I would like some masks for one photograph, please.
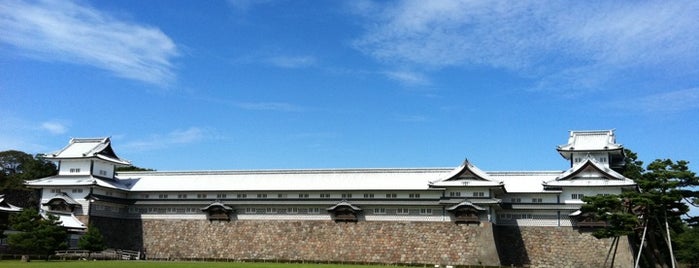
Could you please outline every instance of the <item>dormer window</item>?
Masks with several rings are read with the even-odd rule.
[[[78,206],[81,204],[79,203],[65,193],[58,193],[52,198],[48,202],[41,204],[48,207],[48,210],[53,211],[72,212]]]
[[[230,221],[231,215],[235,210],[231,207],[223,204],[219,202],[215,202],[202,209],[201,210],[207,213],[207,217],[209,221]]]
[[[333,216],[334,222],[357,222],[359,214],[362,209],[347,202],[343,201],[334,206],[325,210],[330,211]]]

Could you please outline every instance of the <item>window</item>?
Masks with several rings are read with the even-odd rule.
[[[298,208],[288,208],[287,211],[290,214],[298,214],[299,211]]]
[[[423,215],[431,215],[433,214],[432,209],[427,208],[424,208],[420,209],[420,214]]]
[[[99,175],[106,176],[107,176],[107,171],[103,170],[99,170]]]
[[[207,194],[197,194],[197,198],[200,199],[205,199],[207,198]]]
[[[227,194],[222,193],[218,193],[216,196],[217,199],[222,199],[227,198]]]
[[[276,214],[277,212],[277,208],[266,208],[266,213],[269,214]]]
[[[157,196],[161,199],[166,199],[168,198],[168,194],[160,194]]]
[[[177,209],[175,208],[167,208],[166,213],[177,213]]]
[[[532,203],[542,203],[543,199],[542,201],[542,198],[532,198]]]
[[[574,158],[574,162],[577,163],[581,162],[581,158]]]
[[[256,209],[254,208],[246,208],[245,211],[246,214],[254,214],[256,213]]]
[[[111,191],[107,191],[104,193],[108,196],[113,196],[113,192]]]
[[[386,214],[386,212],[385,208],[374,208],[374,214]]]
[[[83,189],[72,189],[72,193],[82,193],[83,191]]]
[[[149,194],[141,194],[141,198],[146,199],[150,198],[149,197]]]
[[[512,198],[510,199],[511,203],[521,203],[521,198]]]
[[[374,194],[372,193],[365,193],[363,194],[364,198],[374,198]]]
[[[184,199],[188,198],[187,195],[188,194],[178,194],[177,198],[180,199]]]
[[[70,168],[69,172],[72,173],[80,173],[81,169],[79,168]]]
[[[396,210],[396,214],[405,215],[409,214],[409,209],[405,208],[399,208],[397,209]]]
[[[236,198],[243,199],[247,198],[247,194],[238,194],[237,193]],[[223,196],[225,199],[225,194]]]
[[[574,193],[571,195],[571,199],[580,200],[584,197],[584,194],[578,193]]]
[[[461,196],[461,192],[449,192],[449,196],[452,197],[459,197]]]
[[[319,214],[320,210],[319,208],[311,208],[308,210],[309,214]]]
[[[387,195],[386,193],[386,198],[393,198],[391,199],[397,198],[397,194],[395,193],[388,193]]]
[[[342,196],[343,199],[348,198],[352,198],[352,194],[350,193],[343,193]]]
[[[600,162],[605,163],[607,162],[607,158],[606,157],[602,157],[598,160],[600,160]]]
[[[277,198],[287,198],[287,194],[281,194],[281,193],[277,195]]]
[[[307,193],[302,193],[297,196],[300,198],[309,198],[309,194]]]
[[[320,196],[320,198],[330,198],[330,194],[325,193],[321,193]]]
[[[186,208],[185,211],[187,213],[198,213],[199,211],[200,210],[196,208],[192,208],[190,207],[191,208]]]
[[[409,198],[420,198],[420,193],[410,193],[409,196]]]
[[[262,194],[258,193],[257,196],[257,198],[267,198],[267,194],[261,193]]]
[[[484,197],[485,195],[485,193],[483,192],[473,192],[473,197]]]

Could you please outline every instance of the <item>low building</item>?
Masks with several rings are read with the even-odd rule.
[[[428,222],[476,226],[595,227],[577,213],[584,196],[603,194],[617,194],[629,190],[635,190],[635,183],[618,172],[624,163],[623,145],[616,143],[614,130],[599,131],[571,131],[566,144],[558,146],[557,150],[564,159],[570,163],[570,168],[563,171],[483,171],[467,159],[456,168],[345,169],[209,171],[160,171],[116,172],[116,167],[131,165],[115,154],[109,138],[89,139],[74,139],[62,150],[43,156],[48,160],[56,162],[59,169],[58,175],[25,182],[27,187],[41,190],[41,210],[73,218],[84,225],[98,217],[102,223],[109,219],[141,222],[150,221],[184,221],[217,223],[281,221],[293,222],[322,221],[336,224],[382,222]],[[80,226],[72,220],[73,228]]]

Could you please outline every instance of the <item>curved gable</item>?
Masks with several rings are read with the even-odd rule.
[[[553,180],[544,182],[544,186],[632,186],[636,183],[615,171],[603,165],[592,158],[586,158],[583,162],[567,170]]]
[[[475,166],[466,158],[462,164],[441,178],[430,182],[430,186],[462,186],[466,185],[485,186],[497,186],[502,184],[501,182],[493,179],[485,172]]]

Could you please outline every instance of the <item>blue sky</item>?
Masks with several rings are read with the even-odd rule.
[[[569,130],[616,129],[617,141],[636,152],[647,163],[656,158],[688,159],[693,170],[699,170],[699,119],[699,1],[608,1],[592,2],[530,1],[262,1],[7,1],[0,2],[0,150],[15,149],[39,154],[63,148],[71,137],[111,136],[116,153],[138,166],[163,170],[392,167],[456,167],[466,157],[483,170],[565,170],[569,164],[555,152],[555,146],[566,143]]]

